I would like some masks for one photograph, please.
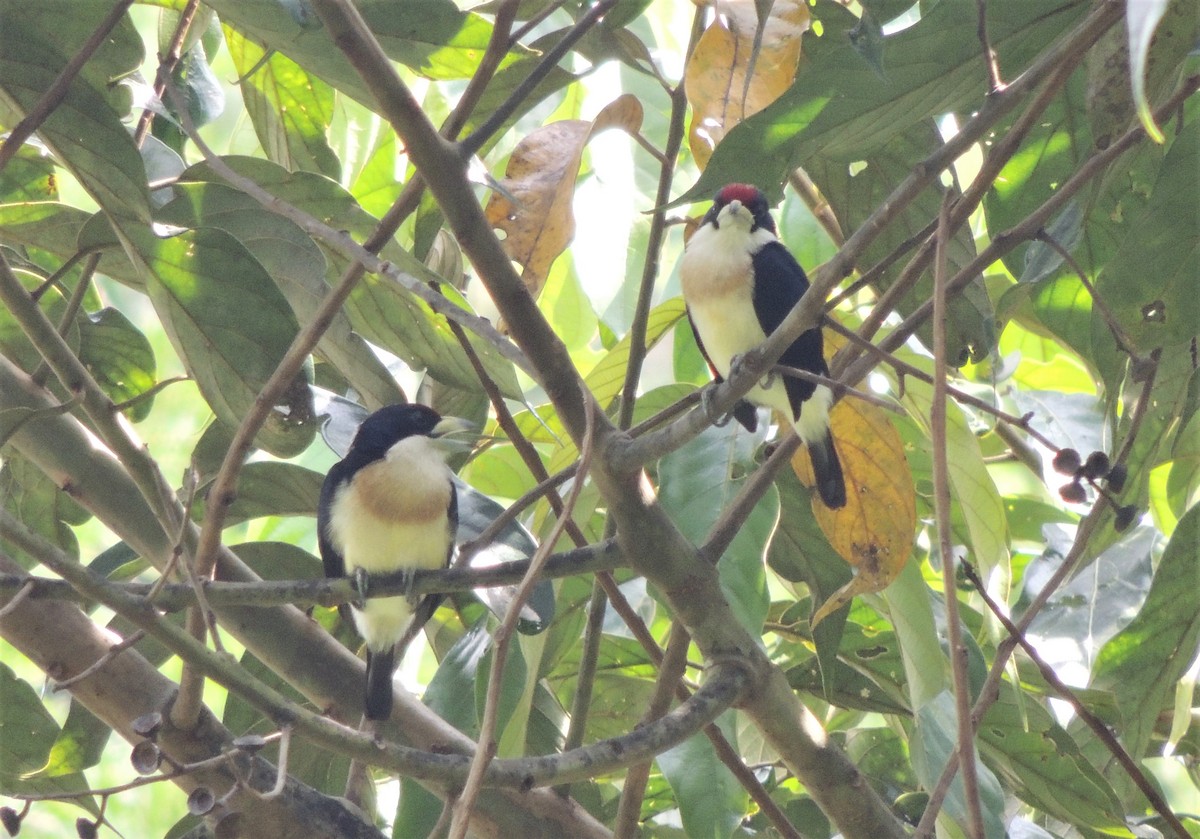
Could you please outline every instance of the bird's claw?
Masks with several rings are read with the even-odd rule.
[[[721,415],[716,415],[712,405],[713,392],[715,386],[708,386],[701,390],[701,407],[705,415],[713,427],[720,428],[728,424],[732,416],[732,412]]]
[[[746,364],[746,354],[736,354],[731,358],[730,365],[729,378],[734,378],[740,375]],[[777,378],[777,374],[773,370],[769,370],[759,381],[759,386],[764,389],[769,389],[775,382]]]
[[[403,589],[407,603],[410,607],[415,609],[420,603],[423,596],[412,591],[415,581],[415,575],[412,569],[400,569],[403,582]]]
[[[357,594],[357,598],[350,604],[361,611],[365,607],[365,603],[369,586],[369,577],[367,571],[361,567],[355,568],[352,576],[354,588]]]

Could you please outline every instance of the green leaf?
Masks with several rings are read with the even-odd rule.
[[[53,776],[26,776],[43,767],[61,730],[29,684],[20,678],[4,663],[0,663],[0,793],[51,794],[69,795],[81,793],[89,788],[82,773]],[[69,799],[92,813],[98,812],[93,799],[88,796]]]
[[[157,216],[162,222],[185,227],[216,227],[237,238],[263,267],[283,294],[299,323],[309,323],[314,319],[324,298],[331,291],[325,280],[328,267],[323,252],[299,226],[285,217],[269,212],[248,196],[221,183],[178,183],[172,188],[177,197],[160,210]],[[377,408],[406,400],[390,373],[362,338],[353,331],[347,314],[338,311],[316,349],[354,385],[367,405]]]
[[[1096,279],[1097,291],[1126,332],[1144,352],[1160,347],[1189,341],[1200,333],[1200,296],[1196,292],[1197,267],[1200,263],[1200,219],[1196,212],[1195,173],[1200,154],[1200,122],[1192,120],[1181,129],[1164,159],[1144,213],[1132,223],[1123,244]]]
[[[41,536],[70,556],[79,558],[79,547],[76,535],[70,525],[82,524],[90,519],[91,515],[72,499],[47,476],[24,457],[15,452],[7,452],[0,473],[0,504],[33,532]],[[40,564],[37,560],[6,539],[0,539],[6,553],[25,568],[32,569]]]
[[[726,766],[720,761],[707,737],[697,733],[678,745],[658,755],[656,761],[675,793],[686,835],[692,839],[728,839],[746,812],[747,794]],[[717,721],[728,741],[736,750],[736,733],[731,712],[725,712]]]
[[[290,307],[258,261],[233,236],[216,229],[189,231],[167,239],[159,239],[146,230],[130,226],[121,231],[142,264],[149,294],[174,347],[217,417],[232,426],[238,425],[285,354],[299,327]],[[279,456],[291,456],[306,448],[315,433],[310,394],[305,384],[285,393],[256,438],[256,444]]]
[[[1130,68],[1133,97],[1139,119],[1148,136],[1157,143],[1164,143],[1164,136],[1153,118],[1145,87],[1148,57],[1155,29],[1169,4],[1169,0],[1150,0],[1130,5],[1126,9],[1126,28],[1128,32]]]
[[[287,767],[289,775],[329,796],[340,796],[344,794],[350,759],[341,755],[332,754],[326,749],[303,738],[294,737],[289,744]],[[225,703],[222,722],[234,736],[254,734],[267,735],[278,730],[277,725],[231,690]],[[312,705],[303,695],[253,655],[246,651],[238,662],[248,675],[282,694],[293,702],[310,709]],[[263,749],[258,756],[277,766],[279,743],[275,741]]]
[[[529,710],[525,695],[527,668],[522,645],[518,643],[510,643],[502,672],[494,735],[498,743],[503,744],[505,732],[512,723],[523,726]],[[475,702],[476,719],[482,722],[491,676],[494,648],[489,637],[487,647],[479,663],[473,690]]]
[[[367,273],[357,285],[345,308],[355,330],[368,340],[396,354],[415,370],[426,369],[438,380],[468,390],[478,389],[478,378],[468,358],[442,316],[434,314],[428,306],[390,279]],[[240,174],[250,178],[276,197],[361,239],[371,234],[379,222],[364,212],[344,189],[329,179],[307,172],[289,172],[268,161],[232,156],[224,161]],[[501,356],[488,342],[472,337],[471,341],[486,370],[507,397],[518,398],[522,395],[512,363]],[[408,252],[393,242],[385,247],[380,256],[419,281],[441,283],[441,279]],[[334,282],[350,263],[340,255],[326,250],[329,267],[327,278]],[[184,180],[224,182],[202,163],[184,173]],[[459,293],[443,284],[441,290],[453,304],[468,308]]]
[[[855,231],[911,171],[914,162],[923,159],[943,144],[933,120],[925,120],[892,137],[888,145],[874,150],[862,160],[863,166],[849,167],[845,161],[822,154],[806,159],[804,166],[831,205],[843,230]],[[978,276],[960,292],[948,297],[947,326],[947,360],[955,367],[985,358],[997,342],[997,331],[991,303]],[[957,184],[951,187],[936,186],[921,192],[864,251],[859,264],[866,266],[880,261],[904,242],[918,235],[938,213],[945,193],[960,194]],[[950,239],[946,252],[948,277],[972,261],[977,254],[970,225],[961,227]],[[910,291],[897,302],[897,311],[906,316],[931,299],[933,287],[932,271],[926,271]],[[889,288],[901,272],[905,260],[901,260],[881,276],[874,286],[881,290]],[[927,322],[918,333],[926,346],[932,346],[932,327]]]
[[[401,4],[386,0],[369,0],[357,5],[367,24],[388,56],[423,76],[436,79],[468,78],[474,73],[477,62],[490,40],[492,26],[485,18],[472,13],[459,11],[450,0],[408,0]],[[215,0],[211,4],[227,27],[234,27],[246,36],[283,53],[310,72],[369,106],[374,106],[375,101],[348,60],[316,19],[297,18],[288,11],[286,4],[269,0]],[[524,50],[518,47],[502,60],[501,67],[512,63]]]
[[[910,743],[914,767],[923,788],[932,790],[956,745],[955,705],[952,693],[944,691],[918,711],[915,728]],[[976,764],[985,836],[989,839],[1005,839],[1006,835],[1002,819],[1004,815],[1004,794],[995,775],[976,758]],[[945,812],[960,825],[968,825],[966,799],[960,772],[955,776],[945,800]]]
[[[80,701],[72,700],[67,718],[49,754],[46,764],[36,775],[43,777],[58,777],[83,771],[99,764],[104,750],[113,732],[107,723],[95,716]]]
[[[659,464],[659,502],[687,538],[697,545],[703,544],[721,514],[741,489],[753,465],[753,453],[763,435],[746,433],[736,422],[721,428],[712,427],[662,459]],[[718,563],[722,589],[740,623],[755,636],[760,635],[769,603],[763,559],[779,517],[779,496],[773,488],[760,499]]]
[[[1152,555],[1157,537],[1151,528],[1139,527],[1122,536],[1090,564],[1052,594],[1046,605],[1036,617],[1027,632],[1031,638],[1052,648],[1045,654],[1054,666],[1079,668],[1083,673],[1092,669],[1097,648],[1126,626],[1131,616],[1142,602],[1150,580]],[[1025,569],[1026,591],[1022,596],[1021,607],[1036,594],[1043,580],[1058,569],[1071,544],[1071,532],[1060,528],[1045,528],[1046,551]]]
[[[0,172],[0,200],[18,202],[55,201],[59,198],[55,165],[49,156],[34,147],[27,145],[22,147]]]
[[[909,702],[914,709],[922,710],[944,692],[948,685],[948,667],[934,619],[931,593],[922,576],[917,562],[908,562],[893,583],[879,595],[885,600],[899,645],[905,673]]]
[[[992,572],[999,569],[1007,580],[1009,576],[1009,553],[1003,501],[983,459],[978,440],[970,428],[962,411],[952,400],[947,403],[947,421],[946,442],[951,489],[954,505],[956,536],[970,545],[972,562],[977,564],[985,579],[992,579]],[[903,402],[928,439],[931,433],[928,425],[932,403],[931,385],[910,378],[906,379]],[[922,359],[912,358],[919,365],[928,366]]]
[[[122,403],[148,391],[156,382],[156,366],[153,350],[148,339],[128,318],[117,309],[106,307],[100,311],[79,320],[80,336],[79,358],[106,394],[116,403]],[[146,419],[154,402],[151,397],[140,401],[127,411],[126,415],[135,422]]]
[[[879,150],[910,127],[932,117],[977,105],[987,88],[984,67],[979,55],[977,5],[966,0],[947,0],[933,5],[918,23],[883,39],[883,61],[888,75],[882,80],[846,39],[821,52],[783,95],[762,111],[736,126],[721,142],[699,180],[676,203],[706,199],[728,182],[753,182],[773,191],[773,198],[789,170],[818,155],[847,162],[862,159]],[[1068,0],[1049,7],[1045,0],[1012,0],[988,6],[990,43],[1005,59],[1005,65],[1015,74],[1086,11],[1090,4]]]
[[[290,543],[275,541],[257,541],[232,545],[231,550],[263,579],[280,581],[291,580],[320,579],[324,577],[324,571],[320,559],[307,551]]]
[[[1092,767],[1075,742],[1042,705],[1035,702],[1016,703],[1010,690],[1003,690],[984,716],[979,727],[980,754],[984,761],[1029,805],[1078,827],[1083,826],[1096,830],[1125,829],[1123,809],[1106,779]]]
[[[591,390],[599,406],[605,406],[620,393],[623,384],[631,346],[631,335],[627,333],[595,366],[585,377],[585,385]],[[654,347],[664,334],[685,316],[685,306],[682,297],[674,297],[656,306],[649,314],[646,330],[646,350]]]
[[[141,158],[118,113],[99,89],[80,76],[68,88],[61,103],[38,128],[38,135],[106,211],[140,221],[149,220],[148,186]],[[0,104],[22,118],[33,108],[66,64],[67,58],[57,51],[63,43],[45,44],[42,23],[23,12],[41,5],[10,2],[0,7]],[[73,9],[69,14],[60,8],[50,32],[79,17]]]
[[[254,518],[266,516],[315,515],[320,490],[324,475],[296,464],[271,461],[257,461],[245,465],[240,472],[236,498],[228,510],[225,521],[226,527]],[[193,517],[202,521],[206,505],[198,498],[193,507]]]
[[[1181,518],[1164,552],[1145,601],[1134,620],[1103,647],[1097,660],[1091,687],[1110,690],[1116,696],[1124,724],[1121,729],[1123,743],[1136,760],[1146,755],[1159,714],[1171,711],[1176,683],[1188,669],[1200,644],[1200,615],[1192,598],[1179,596],[1181,592],[1193,591],[1200,576],[1200,506],[1195,506]]]
[[[769,548],[767,560],[772,570],[790,582],[801,582],[806,585],[814,608],[827,601],[834,592],[850,581],[852,574],[850,567],[831,546],[816,522],[808,492],[804,490],[793,470],[784,468],[774,481],[780,498],[780,521],[778,530]],[[849,609],[839,609],[819,623],[812,634],[816,647],[822,688],[826,699],[833,702],[835,693],[842,689],[837,655]],[[811,609],[807,616],[811,620]]]
[[[335,92],[324,80],[309,73],[279,51],[268,54],[261,46],[230,27],[226,27],[226,42],[238,73],[244,78],[240,88],[248,115],[261,145],[269,159],[289,169],[317,172],[335,180],[340,178],[341,164],[325,135],[333,116]]]
[[[480,620],[461,637],[443,658],[422,696],[422,702],[447,722],[469,737],[474,738],[478,736],[478,717],[476,711],[475,686],[477,680],[486,683],[487,669],[482,669],[485,656],[491,647],[491,637],[487,630],[486,620]]]
[[[1092,149],[1092,138],[1088,122],[1084,117],[1084,79],[1081,71],[1071,77],[1062,93],[1047,106],[1042,115],[1030,129],[1023,144],[1008,160],[985,194],[983,204],[989,229],[993,234],[1013,227],[1053,195],[1056,186],[1066,181]],[[1013,249],[1000,258],[1013,276],[1022,278],[1035,250],[1053,254],[1056,268],[1062,261],[1061,257],[1042,242],[1031,242]],[[1078,202],[1071,202],[1072,211],[1078,224],[1083,214]],[[1071,244],[1059,235],[1056,240],[1072,251]]]

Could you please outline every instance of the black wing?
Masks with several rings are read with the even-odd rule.
[[[732,413],[736,420],[752,434],[757,428],[757,412],[755,406],[744,399],[740,399],[734,406]],[[698,347],[710,370],[715,382],[719,384],[724,381],[708,354],[690,313],[690,309],[685,307],[689,324]]]
[[[753,302],[757,318],[765,333],[769,335],[775,330],[808,289],[809,283],[806,274],[790,252],[778,240],[766,244],[754,258],[756,282],[754,287]],[[785,350],[780,359],[780,364],[828,376],[828,369],[824,356],[821,329],[817,327],[805,332]],[[815,383],[785,376],[784,383],[795,418],[799,417],[802,403],[811,397],[816,387]]]
[[[449,545],[446,559],[445,566],[449,568],[455,545],[459,521],[458,514],[458,507],[457,490],[452,480],[450,482],[450,497],[447,512],[449,536]]]
[[[337,489],[349,481],[351,475],[345,461],[340,461],[330,469],[323,483],[320,491],[317,518],[318,547],[321,555],[326,578],[334,578],[346,576],[345,561],[341,553],[333,544],[328,533],[333,502]]]

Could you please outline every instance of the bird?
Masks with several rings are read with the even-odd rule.
[[[710,209],[687,242],[680,266],[680,277],[688,317],[699,348],[718,383],[728,376],[737,358],[763,342],[776,329],[809,288],[808,278],[796,259],[779,240],[766,197],[758,187],[734,182],[719,190]],[[777,410],[787,416],[811,455],[819,498],[832,510],[846,504],[845,479],[828,420],[833,395],[827,386],[792,376],[769,376],[745,394],[749,402]],[[829,372],[824,356],[822,335],[819,325],[801,334],[781,355],[780,364],[827,376]],[[734,407],[733,416],[749,430],[754,431],[757,421],[753,407],[743,401]]]
[[[416,603],[411,595],[365,599],[370,574],[444,568],[449,564],[458,524],[458,499],[446,458],[452,451],[471,448],[462,436],[474,426],[458,417],[443,417],[428,406],[401,403],[379,409],[362,421],[344,458],[332,466],[323,481],[318,504],[318,543],[326,578],[353,577],[361,599],[350,606],[353,620],[367,647],[364,715],[369,720],[386,720],[392,712],[395,645],[402,638]]]

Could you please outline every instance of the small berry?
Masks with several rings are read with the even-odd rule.
[[[76,820],[76,830],[77,834],[80,839],[95,839],[98,835],[97,824],[89,819],[81,817]]]
[[[1076,504],[1083,503],[1087,500],[1087,494],[1083,486],[1077,479],[1064,485],[1059,488],[1059,494],[1063,501]]]
[[[11,806],[0,807],[0,824],[2,824],[10,837],[15,837],[20,833],[22,818]]]
[[[1124,488],[1128,473],[1127,466],[1123,463],[1118,463],[1113,466],[1109,472],[1106,480],[1108,489],[1116,494],[1120,494]]]
[[[1123,532],[1129,528],[1134,522],[1138,514],[1138,509],[1136,505],[1131,504],[1117,507],[1114,520],[1114,529],[1118,532]]]
[[[1108,457],[1104,452],[1098,451],[1094,451],[1088,457],[1083,465],[1083,476],[1090,480],[1099,480],[1107,475],[1110,469],[1110,461]]]
[[[1056,453],[1053,462],[1053,468],[1060,473],[1066,475],[1073,475],[1077,472],[1081,465],[1081,458],[1078,452],[1072,448],[1063,448]]]

